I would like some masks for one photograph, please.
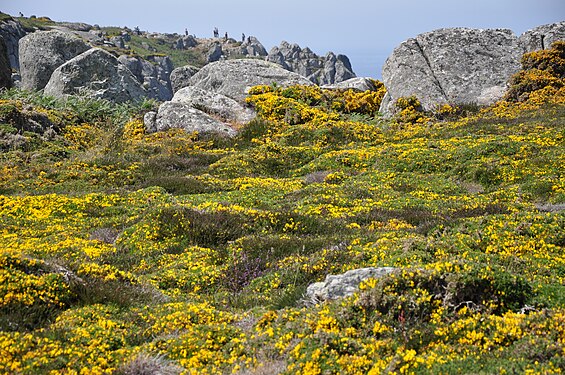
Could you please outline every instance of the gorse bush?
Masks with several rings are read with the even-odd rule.
[[[528,99],[533,92],[550,88],[558,91],[562,90],[565,85],[565,42],[558,41],[553,43],[550,49],[531,52],[524,55],[521,61],[522,65],[522,70],[512,77],[510,81],[511,88],[506,95],[506,99],[514,101],[524,101]]]
[[[399,322],[403,324],[416,323],[420,324],[430,319],[433,311],[439,307],[455,312],[459,309],[465,307],[479,311],[486,310],[501,313],[511,310],[517,311],[522,307],[533,297],[532,288],[527,281],[501,270],[487,274],[480,271],[480,269],[473,268],[469,271],[464,271],[456,273],[444,273],[435,271],[415,270],[405,270],[401,273],[392,275],[379,280],[373,289],[365,286],[356,303],[366,311],[376,311],[386,316],[393,323]]]

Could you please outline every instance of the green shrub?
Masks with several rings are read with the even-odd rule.
[[[173,238],[177,238],[189,245],[194,245],[204,247],[216,247],[227,243],[245,235],[248,232],[247,225],[250,221],[242,215],[233,213],[226,210],[218,211],[204,211],[178,206],[163,207],[148,216],[148,221],[152,223],[155,229],[155,240],[160,240]]]
[[[359,299],[357,304],[365,310],[375,311],[387,317],[389,321],[399,324],[411,325],[424,323],[430,319],[431,314],[438,305],[454,312],[463,307],[498,314],[508,311],[517,311],[533,298],[534,294],[531,285],[524,279],[499,269],[486,273],[476,267],[467,272],[449,273],[443,273],[435,271],[413,270],[404,270],[379,279],[376,286],[360,293]]]

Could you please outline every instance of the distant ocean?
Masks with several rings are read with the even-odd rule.
[[[376,51],[350,51],[345,54],[349,57],[353,70],[358,77],[369,77],[381,80],[381,68],[389,54],[387,53]]]

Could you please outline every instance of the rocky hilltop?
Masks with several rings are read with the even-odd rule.
[[[214,38],[198,38],[187,31],[184,35],[174,34],[151,33],[134,28],[101,27],[82,23],[58,23],[46,18],[18,18],[2,15],[0,26],[0,36],[3,40],[0,79],[2,86],[9,87],[14,83],[26,89],[43,90],[55,96],[80,94],[119,102],[149,98],[164,101],[170,101],[176,92],[195,84],[197,75],[200,83],[205,82],[201,88],[215,94],[226,95],[215,89],[230,86],[222,77],[224,73],[236,82],[234,91],[227,96],[243,105],[247,91],[253,84],[303,82],[311,83],[331,89],[378,90],[370,79],[356,77],[347,56],[331,53],[321,57],[309,49],[285,41],[268,52],[257,38],[243,35],[240,41],[216,33]],[[424,111],[433,111],[443,104],[489,105],[502,98],[507,89],[509,78],[520,69],[520,58],[526,52],[548,48],[553,41],[565,39],[565,21],[537,27],[519,36],[506,29],[476,29],[460,28],[440,29],[421,34],[407,40],[396,47],[384,64],[382,74],[387,93],[381,103],[380,112],[386,115],[394,113],[397,100],[404,97],[416,97]],[[224,70],[228,65],[220,64],[219,74],[210,65],[238,59],[245,62],[236,64],[239,76],[233,76]],[[287,73],[274,73],[274,67],[252,61],[266,62],[277,65]],[[98,72],[97,66],[105,67]],[[91,49],[100,49],[95,54]]]
[[[305,76],[315,84],[334,84],[356,76],[347,57],[330,52],[324,57],[319,57],[307,48],[301,48],[284,42],[269,53],[256,37],[243,35],[241,40],[236,40],[225,35],[211,38],[198,38],[187,31],[184,35],[178,34],[154,33],[142,31],[137,28],[100,27],[83,23],[55,22],[46,17],[16,18],[1,13],[0,22],[0,35],[5,41],[12,81],[26,89],[39,90],[44,88],[52,72],[60,65],[90,48],[96,47],[104,49],[112,54],[132,72],[145,91],[148,97],[163,101],[172,99],[174,91],[170,76],[173,69],[189,65],[198,69],[210,63],[222,60],[253,58],[275,62],[285,69]],[[48,57],[36,59],[37,54]],[[20,62],[22,57],[24,61],[23,67]],[[177,88],[182,88],[182,82]]]

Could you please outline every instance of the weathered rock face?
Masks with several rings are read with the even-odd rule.
[[[222,48],[220,44],[221,43],[213,43],[206,55],[206,59],[208,63],[218,61],[220,60],[223,54]]]
[[[177,68],[175,68],[172,72],[170,76],[170,80],[173,92],[173,94],[183,88],[188,86],[188,82],[191,77],[200,70],[196,67],[187,65]]]
[[[20,67],[19,58],[19,40],[27,34],[20,23],[12,19],[10,19],[0,23],[0,37],[3,38],[7,48],[7,53],[11,68],[16,69],[14,70],[19,71]]]
[[[148,113],[144,118],[145,125],[148,132],[162,131],[173,128],[179,128],[189,132],[208,133],[218,133],[230,137],[235,136],[236,132],[227,124],[217,120],[202,111],[182,103],[174,102],[166,102],[161,105],[157,114],[153,112]]]
[[[241,44],[230,38],[226,40],[217,38],[211,43],[209,45],[208,51],[206,55],[206,59],[208,63],[218,61],[222,59],[227,59],[255,57],[264,57],[268,55],[264,47],[257,38],[250,36],[244,40]]]
[[[531,52],[537,50],[550,48],[552,43],[559,40],[565,40],[565,21],[562,22],[544,25],[535,28],[526,32],[519,37],[519,43],[524,50],[524,52]]]
[[[20,40],[19,54],[22,85],[23,89],[38,90],[43,89],[49,80],[55,69],[67,61],[80,54],[88,50],[90,47],[78,37],[56,30],[49,31],[39,31],[27,35]]]
[[[352,89],[360,91],[376,91],[377,89],[374,82],[371,78],[363,77],[352,78],[341,82],[329,85],[323,85],[322,88],[327,89]]]
[[[293,44],[283,41],[279,47],[274,47],[269,53],[266,60],[277,64],[290,71],[295,72],[307,78],[314,83],[321,85],[327,84],[331,84],[347,80],[355,77],[349,59],[343,55],[336,55],[330,52],[324,57],[320,57],[307,48],[302,49],[297,44]]]
[[[199,109],[208,114],[230,123],[235,123],[244,124],[252,120],[257,115],[251,108],[243,106],[233,99],[221,94],[208,91],[195,87],[188,86],[182,89],[175,94],[172,100],[173,103],[181,103],[187,106]]]
[[[121,49],[125,49],[125,43],[124,39],[120,36],[113,36],[115,37],[111,37],[109,41],[116,47]]]
[[[10,88],[13,86],[12,79],[12,74],[11,67],[9,61],[7,47],[2,37],[0,37],[0,88]]]
[[[306,294],[310,301],[319,302],[328,300],[332,300],[349,296],[355,293],[358,289],[360,283],[364,280],[371,278],[380,278],[394,272],[396,269],[392,267],[382,267],[378,268],[371,267],[359,269],[351,270],[339,275],[328,275],[324,282],[318,282],[308,286]]]
[[[122,55],[117,59],[129,69],[146,90],[148,97],[162,101],[170,100],[173,95],[170,79],[171,72],[173,71],[173,64],[168,56],[151,56],[146,60],[139,57],[133,57]]]
[[[93,26],[89,24],[80,22],[61,22],[63,23],[59,23],[59,26],[65,27],[72,30],[84,32],[87,32],[93,29]]]
[[[245,56],[260,56],[262,57],[267,56],[267,52],[264,47],[256,37],[251,36],[247,38],[243,42],[240,47],[241,51],[240,53]]]
[[[139,100],[147,96],[147,93],[128,68],[117,60],[113,55],[99,48],[93,48],[66,62],[54,71],[44,90],[45,94],[61,97],[68,95],[83,94],[95,98],[100,98],[119,103],[134,100]]]
[[[306,85],[313,85],[310,81],[296,73],[290,72],[273,63],[254,59],[240,59],[238,60],[230,60],[211,63],[205,66],[189,80],[189,86],[193,86],[207,91],[219,93],[229,97],[241,103],[244,103],[248,90],[252,87],[258,85],[270,85],[275,82],[278,86],[288,86],[297,84]]]
[[[177,40],[174,45],[174,49],[182,50],[194,47],[198,45],[197,39],[190,35],[186,35],[179,38]]]
[[[382,72],[383,80],[390,96],[387,102],[390,108],[381,108],[381,112],[389,112],[392,104],[399,98],[413,95],[417,96],[426,110],[430,110],[439,104],[452,103],[460,104],[467,103],[475,103],[488,104],[501,98],[500,94],[504,92],[508,79],[519,70],[522,51],[517,38],[509,29],[476,29],[454,28],[437,30],[419,35],[415,38],[407,40],[397,47],[385,62]]]

